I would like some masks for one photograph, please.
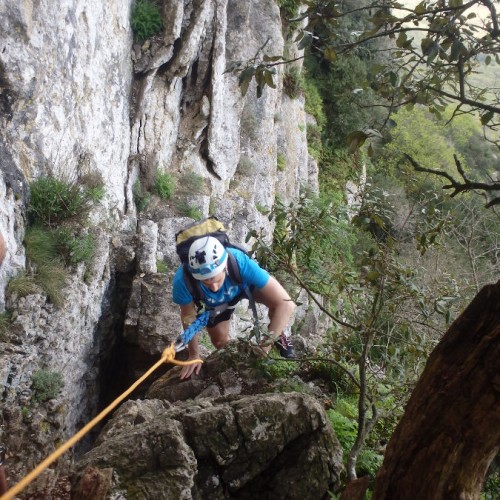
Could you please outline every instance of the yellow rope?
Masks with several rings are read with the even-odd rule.
[[[98,423],[129,395],[163,363],[169,363],[184,366],[202,362],[200,359],[184,361],[175,360],[175,350],[173,342],[170,347],[166,348],[163,352],[160,360],[135,382],[124,392],[79,431],[57,449],[43,461],[32,471],[14,486],[8,490],[5,494],[0,497],[0,500],[10,500],[21,491],[44,471],[49,466],[71,447],[75,444]]]

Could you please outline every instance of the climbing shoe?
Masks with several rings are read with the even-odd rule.
[[[275,345],[279,352],[281,357],[291,359],[295,358],[295,352],[292,344],[289,338],[285,334],[281,334],[277,340],[275,341]]]

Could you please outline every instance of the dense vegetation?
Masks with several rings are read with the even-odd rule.
[[[436,170],[453,177],[458,163],[469,180],[488,183],[498,175],[497,148],[485,139],[481,124],[472,113],[458,113],[443,101],[415,101],[391,110],[391,119],[379,112],[388,103],[370,84],[380,45],[344,54],[327,55],[326,44],[319,49],[312,42],[304,66],[302,88],[306,98],[306,108],[318,122],[308,128],[310,152],[320,163],[320,196],[304,193],[300,201],[286,206],[278,202],[268,215],[276,224],[273,246],[265,245],[263,236],[254,231],[252,235],[257,239],[256,251],[292,290],[305,289],[332,322],[328,338],[320,350],[324,360],[315,364],[312,371],[329,383],[334,404],[328,414],[344,449],[349,479],[368,474],[373,479],[381,463],[385,446],[429,354],[451,322],[483,285],[497,279],[500,271],[500,218],[494,209],[484,210],[485,199],[470,190],[451,198],[443,189],[443,175],[415,171],[407,156],[424,169]],[[369,148],[348,148],[351,131],[383,129]],[[344,25],[344,33],[361,26],[366,33],[367,15],[357,11]],[[348,180],[361,184],[355,206],[347,204],[345,189]],[[493,498],[500,485],[498,473],[493,471],[485,487],[485,498]],[[282,8],[289,16],[297,15],[294,2],[281,2]],[[368,173],[366,183],[361,182],[363,169]],[[483,114],[482,126],[492,117]]]
[[[76,180],[66,180],[52,175],[40,177],[30,183],[30,198],[27,210],[28,224],[25,236],[26,253],[28,260],[27,270],[9,281],[8,292],[19,297],[42,291],[54,305],[61,306],[64,302],[63,289],[68,277],[68,269],[84,262],[87,268],[91,266],[96,247],[96,240],[88,220],[92,208],[100,202],[104,195],[103,181],[100,174],[87,174]]]

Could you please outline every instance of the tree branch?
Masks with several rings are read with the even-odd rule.
[[[447,179],[451,183],[447,185],[443,185],[443,189],[453,189],[453,193],[449,196],[454,197],[460,193],[464,192],[477,190],[487,192],[500,191],[500,182],[487,183],[472,181],[467,177],[457,156],[454,154],[454,158],[457,169],[463,179],[463,183],[454,179],[451,175],[444,171],[426,168],[421,166],[409,155],[405,153],[404,155],[408,160],[416,171],[428,173]],[[484,206],[488,208],[494,205],[500,204],[500,197],[496,197],[491,200]]]

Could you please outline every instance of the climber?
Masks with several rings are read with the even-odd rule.
[[[229,321],[238,302],[246,297],[244,291],[248,285],[256,302],[263,304],[268,308],[269,321],[268,328],[269,334],[276,339],[275,344],[283,358],[291,358],[295,356],[292,344],[283,332],[287,325],[295,309],[296,305],[279,282],[242,251],[234,248],[226,248],[213,236],[205,236],[194,241],[189,248],[188,265],[189,271],[195,279],[200,281],[203,294],[202,303],[213,313],[208,322],[207,329],[213,345],[218,349],[224,347],[229,340]],[[181,264],[174,277],[172,294],[174,303],[179,304],[182,324],[185,329],[195,319],[197,313],[194,298],[185,283],[183,267]],[[228,251],[234,256],[238,265],[242,282],[241,286],[232,282],[227,271]],[[182,367],[180,378],[187,379],[194,373],[199,374],[201,363]],[[188,344],[189,359],[199,359],[198,348],[198,334]],[[268,345],[262,345],[262,350],[267,353],[272,347]]]

